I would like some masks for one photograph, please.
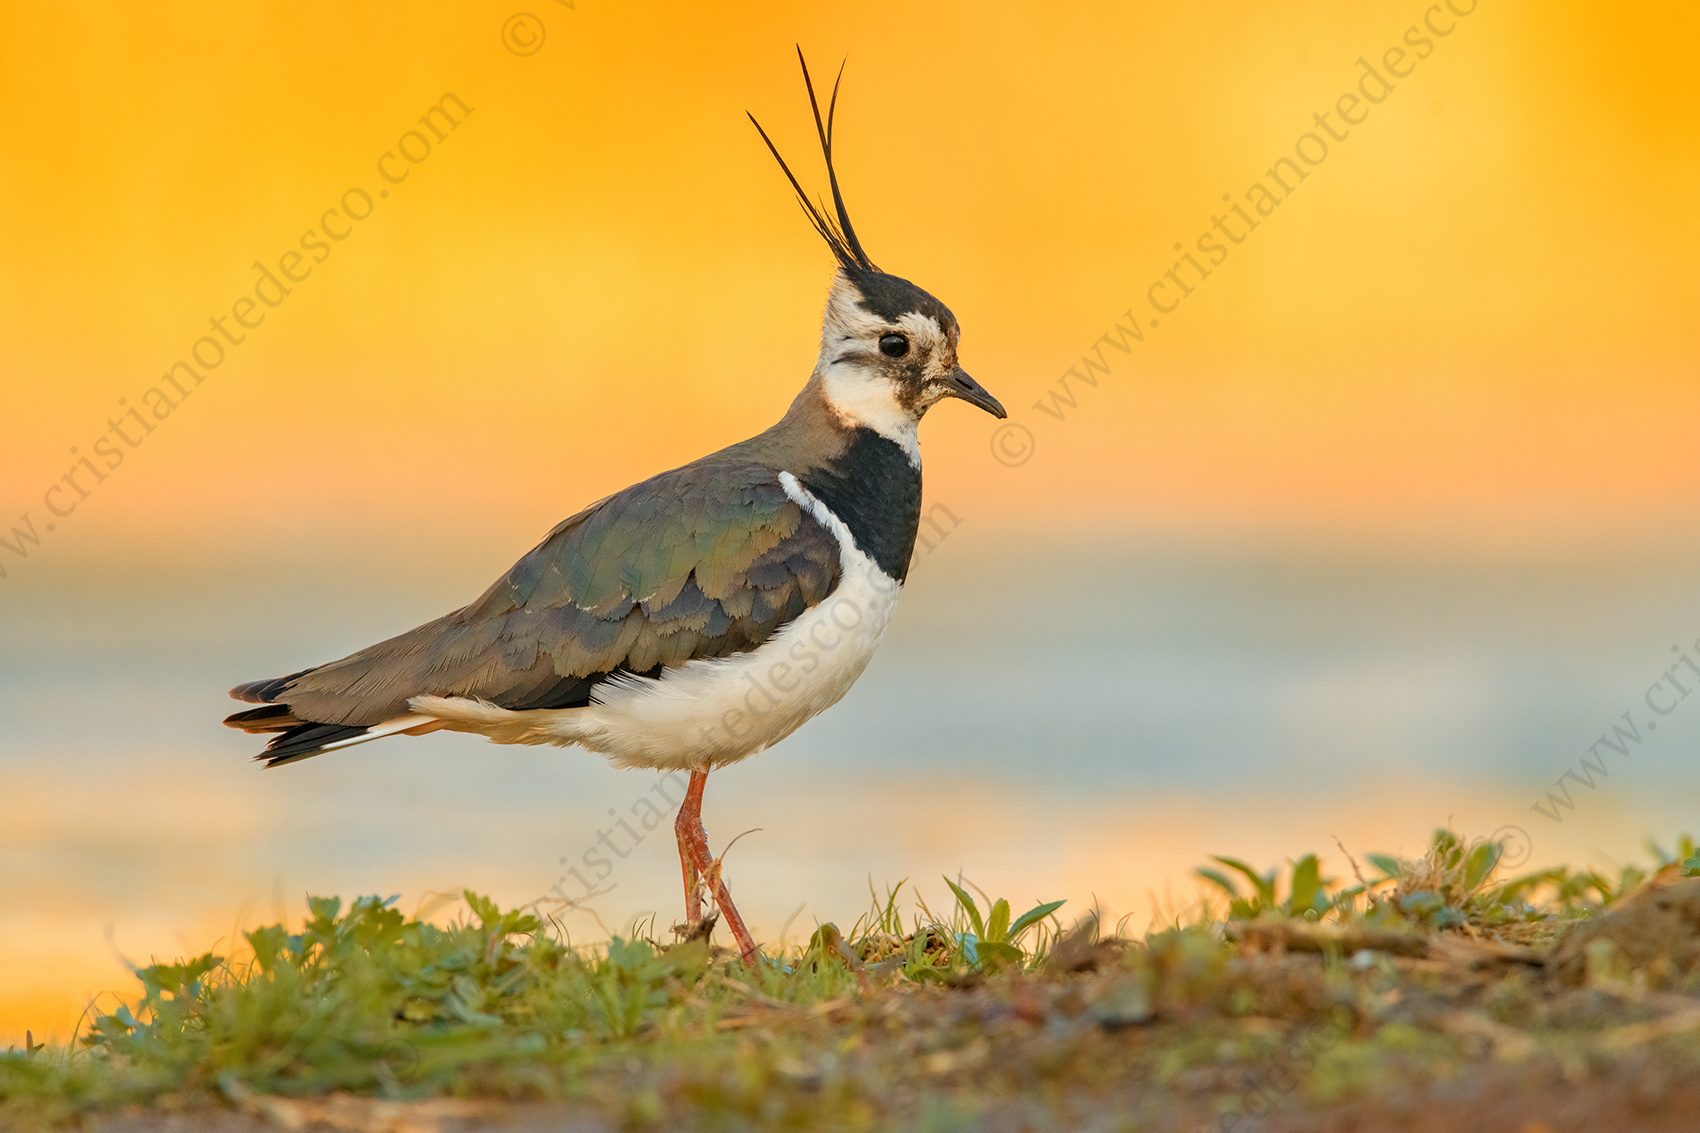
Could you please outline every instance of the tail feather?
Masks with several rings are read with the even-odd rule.
[[[308,669],[282,677],[252,682],[237,686],[228,694],[234,699],[260,706],[233,714],[225,719],[224,724],[254,734],[275,733],[262,753],[254,757],[269,768],[300,761],[322,753],[404,732],[419,734],[442,726],[433,717],[410,713],[370,725],[326,723],[305,719],[287,702],[289,686],[297,679],[315,670]]]
[[[252,733],[285,732],[307,723],[296,716],[288,704],[266,704],[261,707],[235,713],[223,720],[226,725]]]
[[[307,722],[284,731],[270,742],[264,752],[254,757],[256,761],[265,761],[268,768],[312,757],[343,743],[367,736],[370,730],[367,726],[323,724]]]
[[[264,761],[267,768],[293,763],[324,753],[400,733],[436,730],[442,723],[426,715],[409,714],[377,725],[365,726],[304,723],[281,734],[270,742],[266,750],[254,759]]]
[[[297,679],[313,671],[311,668],[293,673],[283,677],[267,679],[240,685],[230,690],[228,695],[233,699],[249,703],[264,704],[271,704],[280,700],[288,685]]]

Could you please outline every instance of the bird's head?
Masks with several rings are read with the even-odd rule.
[[[832,188],[835,216],[812,203],[753,114],[751,120],[790,181],[813,225],[830,246],[838,265],[823,324],[821,354],[815,371],[827,400],[843,417],[888,434],[893,427],[911,430],[928,408],[945,398],[960,398],[1001,419],[1008,415],[999,402],[961,368],[957,357],[960,329],[954,314],[934,296],[904,279],[879,270],[863,250],[847,212],[832,162],[832,124],[838,89],[836,81],[824,124],[800,48],[799,56]]]
[[[828,402],[847,417],[872,425],[904,418],[914,424],[936,402],[951,397],[962,399],[1001,419],[1007,414],[996,399],[963,370],[958,360],[959,326],[952,312],[935,297],[906,280],[881,272],[842,268],[836,275],[825,313],[817,374]]]

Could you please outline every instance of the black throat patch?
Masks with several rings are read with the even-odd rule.
[[[905,581],[918,531],[922,487],[921,474],[899,444],[862,425],[851,432],[851,444],[834,460],[799,476],[799,482],[846,524],[858,549],[875,561],[881,571],[900,582]]]

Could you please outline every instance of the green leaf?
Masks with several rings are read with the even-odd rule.
[[[1688,877],[1700,876],[1700,854],[1696,854],[1683,860],[1682,865],[1684,871],[1683,876]]]
[[[1400,872],[1400,864],[1397,858],[1389,855],[1377,854],[1366,854],[1366,859],[1383,873],[1385,879],[1397,879]]]
[[[1431,891],[1420,891],[1408,895],[1399,902],[1403,911],[1425,917],[1444,907],[1444,900],[1439,893]]]
[[[1515,878],[1503,883],[1495,893],[1493,901],[1503,904],[1513,904],[1543,883],[1551,882],[1556,884],[1561,881],[1564,870],[1550,868]]]
[[[1319,911],[1325,912],[1330,909],[1349,915],[1353,913],[1356,907],[1356,899],[1364,894],[1365,886],[1355,886],[1351,888],[1338,891],[1331,895],[1319,894],[1318,900],[1324,903]]]
[[[170,992],[174,997],[193,996],[200,994],[199,979],[223,962],[223,958],[209,952],[192,960],[177,964],[156,964],[137,970],[136,974],[150,992]]]
[[[494,927],[500,920],[500,910],[494,901],[469,889],[462,893],[470,908],[480,919],[482,926],[487,929]]]
[[[1314,907],[1314,899],[1321,888],[1319,865],[1316,855],[1309,853],[1294,863],[1289,901],[1289,912],[1297,914]]]
[[[697,940],[675,945],[667,949],[662,957],[668,970],[685,978],[687,984],[692,983],[708,965],[710,958],[707,941]]]
[[[1067,899],[1046,903],[1029,910],[1016,919],[1010,927],[1007,938],[1014,941],[1028,928],[1049,915],[1066,903]]]
[[[1006,942],[988,941],[979,941],[976,947],[978,964],[987,967],[1021,966],[1025,958],[1023,952],[1015,946]]]
[[[1195,874],[1217,885],[1224,890],[1231,899],[1238,899],[1239,895],[1236,887],[1230,879],[1218,871],[1202,867],[1194,870]]]
[[[307,899],[313,923],[308,927],[329,929],[333,927],[341,908],[341,901],[339,897],[311,897]]]
[[[271,974],[281,955],[289,944],[289,935],[286,929],[281,923],[256,929],[247,933],[246,937],[254,952],[256,962],[264,973]]]
[[[1481,845],[1471,852],[1466,862],[1465,879],[1465,888],[1467,892],[1473,892],[1483,884],[1496,868],[1503,854],[1503,843],[1489,842]]]
[[[946,882],[955,896],[959,904],[965,911],[973,928],[975,938],[982,938],[986,935],[981,915],[973,899],[961,888],[947,878]]]
[[[611,964],[617,968],[630,971],[642,968],[656,957],[656,952],[646,941],[636,939],[628,941],[613,935],[608,946],[608,958]]]
[[[985,939],[994,942],[1002,942],[1008,939],[1009,920],[1011,912],[1007,899],[1000,898],[993,903],[989,913],[986,926]]]
[[[542,926],[542,922],[536,917],[516,909],[501,914],[499,919],[493,926],[486,921],[486,927],[490,929],[493,935],[504,937],[511,935],[529,935],[535,933]]]
[[[1266,874],[1260,875],[1246,863],[1237,859],[1213,855],[1211,859],[1238,871],[1250,881],[1264,906],[1271,907],[1275,906],[1275,871],[1271,870]]]
[[[820,950],[823,954],[835,951],[837,942],[843,939],[841,931],[834,922],[822,922],[812,935],[809,950]]]

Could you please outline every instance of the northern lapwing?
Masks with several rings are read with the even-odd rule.
[[[690,924],[703,924],[699,877],[732,931],[746,963],[756,964],[756,949],[709,850],[699,811],[708,772],[764,750],[843,697],[868,663],[889,622],[910,565],[921,513],[922,483],[917,428],[927,409],[944,398],[959,398],[1003,419],[1003,406],[958,365],[958,320],[934,295],[873,265],[855,233],[833,168],[832,137],[838,82],[823,123],[805,62],[803,73],[833,195],[833,212],[813,204],[757,121],[749,116],[838,262],[824,313],[819,357],[807,382],[778,423],[756,436],[613,494],[564,521],[471,605],[338,661],[232,689],[232,698],[257,705],[224,721],[249,733],[278,733],[258,758],[271,768],[388,736],[448,730],[479,733],[498,743],[579,745],[623,767],[688,770],[689,784],[675,824]]]

